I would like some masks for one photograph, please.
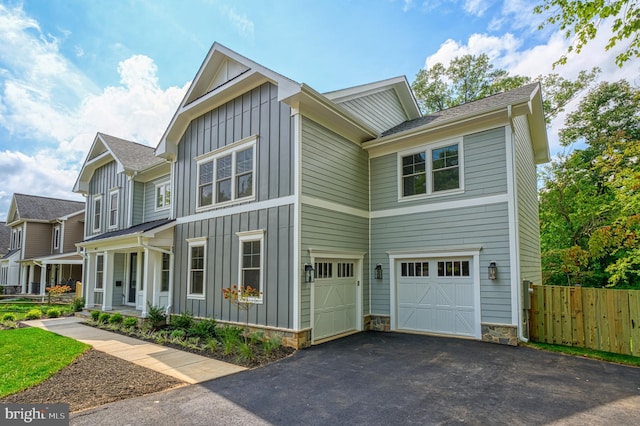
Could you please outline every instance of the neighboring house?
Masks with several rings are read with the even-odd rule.
[[[287,345],[299,347],[366,329],[423,332],[515,344],[524,334],[523,281],[540,282],[536,165],[548,161],[548,147],[539,84],[534,84],[434,114],[422,118],[406,78],[400,77],[323,94],[274,72],[216,43],[211,49],[154,152],[172,188],[171,207],[156,233],[138,232],[126,249],[146,256],[147,262],[137,263],[139,282],[145,290],[135,304],[143,311],[147,302],[168,308],[173,313],[189,312],[198,317],[212,317],[222,322],[245,323],[283,336]],[[148,170],[109,166],[108,159],[116,157],[101,140],[102,151],[92,149],[80,177],[87,195],[87,228],[91,224],[95,199],[106,200],[112,188],[127,188],[131,212],[158,187],[154,184],[133,196],[130,187]],[[114,257],[115,248],[101,246],[97,236],[80,244],[87,252],[87,305],[110,309],[115,304],[118,278],[127,276]],[[249,285],[260,290],[248,312],[240,311],[223,298],[222,288]],[[141,220],[127,225],[151,226],[151,218],[141,214]],[[115,302],[98,301],[98,288]],[[88,236],[101,235],[108,230],[100,225],[98,232],[88,232]],[[91,178],[101,167],[114,169]],[[100,153],[103,160],[85,171]]]
[[[82,259],[76,250],[75,243],[83,240],[84,203],[75,201],[14,193],[7,216],[7,226],[9,230],[9,250],[0,260],[0,284],[8,291],[19,293],[44,294],[47,286],[71,284],[75,289],[75,282],[82,279]]]
[[[98,133],[90,149],[74,188],[74,192],[83,194],[86,198],[85,239],[78,244],[85,258],[85,284],[83,291],[87,308],[99,307],[103,310],[112,310],[113,306],[130,305],[146,314],[147,304],[169,306],[169,268],[173,243],[173,220],[169,219],[171,211],[171,163],[154,155],[153,148],[107,135]]]
[[[11,230],[7,225],[6,227],[6,222],[2,221],[0,223],[0,259],[8,253],[9,249]]]

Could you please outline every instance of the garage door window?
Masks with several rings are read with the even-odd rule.
[[[315,265],[315,278],[318,279],[329,279],[333,277],[332,264],[333,263],[327,262],[316,262]]]
[[[466,277],[470,276],[469,265],[469,261],[438,261],[438,277]]]
[[[429,262],[401,262],[401,277],[429,277]]]
[[[342,278],[353,277],[354,275],[354,264],[352,263],[339,263],[337,264],[338,270],[338,278]]]

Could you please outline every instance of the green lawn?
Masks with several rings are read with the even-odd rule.
[[[22,328],[0,331],[0,397],[12,394],[35,385],[45,380],[69,364],[88,349],[89,345],[37,328]]]
[[[52,308],[57,308],[61,312],[65,310],[69,310],[71,306],[64,304],[58,304],[54,303],[50,304],[46,304],[29,302],[0,302],[0,321],[5,313],[13,313],[15,316],[17,321],[23,320],[27,312],[33,309],[38,309],[46,314],[47,311]]]
[[[576,347],[535,342],[530,341],[524,345],[527,346],[554,352],[560,352],[568,355],[585,357],[605,361],[633,366],[640,367],[640,357],[633,356],[600,351],[586,348]]]

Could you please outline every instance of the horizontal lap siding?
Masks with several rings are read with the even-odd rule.
[[[46,256],[52,254],[53,228],[50,224],[43,223],[30,222],[26,224],[22,245],[25,249],[24,256],[25,259],[41,256]],[[34,277],[38,282],[40,277]]]
[[[205,317],[233,321],[246,322],[246,316],[223,298],[222,289],[238,284],[240,244],[236,232],[264,229],[264,259],[263,304],[255,304],[249,311],[249,322],[268,326],[289,328],[293,326],[292,312],[293,282],[292,272],[293,258],[293,206],[289,205],[184,224],[177,225],[175,231],[176,244],[175,249],[176,259],[183,259],[175,264],[174,303],[176,312],[191,312],[197,317]],[[187,299],[188,267],[188,238],[207,236],[205,300]]]
[[[481,284],[481,318],[482,322],[511,323],[511,303],[508,231],[508,212],[506,203],[496,204],[469,208],[372,219],[372,243],[371,264],[383,263],[385,271],[389,271],[389,258],[388,251],[401,250],[435,250],[449,246],[482,246],[479,265]],[[372,313],[386,315],[390,314],[390,281],[389,272],[384,272],[382,280],[372,285]],[[496,260],[498,267],[498,280],[492,281],[487,279],[487,267],[490,261]]]
[[[167,208],[156,211],[156,185],[162,183],[169,182],[170,178],[170,175],[166,175],[146,183],[145,182],[144,195],[144,222],[169,218],[170,209]]]
[[[116,229],[123,229],[128,226],[127,219],[127,213],[129,197],[129,187],[127,178],[124,173],[117,173],[117,163],[113,161],[95,170],[89,184],[89,197],[87,197],[85,231],[87,236],[92,236]],[[109,211],[109,191],[115,188],[119,189],[118,198],[118,227],[113,229],[108,229]],[[102,195],[102,204],[101,227],[99,231],[94,232],[93,228],[94,202],[95,195]]]
[[[373,211],[432,203],[465,199],[506,193],[507,189],[505,139],[504,127],[498,128],[463,136],[464,186],[464,193],[441,196],[418,200],[398,202],[398,191],[399,177],[397,167],[398,157],[396,153],[371,159],[371,168],[372,172],[371,181],[371,206]],[[439,140],[425,140],[425,147],[430,143],[440,142]]]
[[[516,171],[516,175],[519,235],[520,275],[522,280],[528,280],[538,284],[542,284],[541,271],[539,218],[537,187],[537,173],[532,145],[528,129],[528,122],[526,116],[520,116],[515,119],[516,128],[515,137]]]
[[[393,90],[389,89],[340,103],[340,105],[355,116],[359,118],[377,131],[381,133],[405,121],[407,118],[400,102],[397,96]]]

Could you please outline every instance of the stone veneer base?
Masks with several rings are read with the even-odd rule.
[[[517,346],[518,344],[517,327],[509,325],[493,324],[482,324],[481,329],[482,337],[482,341],[493,343]]]
[[[252,333],[259,331],[263,333],[265,337],[271,337],[276,336],[280,339],[283,346],[299,349],[305,348],[311,346],[311,329],[309,328],[298,331],[287,329],[264,326],[259,326],[251,324],[249,326],[249,332]],[[218,324],[227,324],[243,328],[247,325],[242,323],[233,322],[218,320]]]

